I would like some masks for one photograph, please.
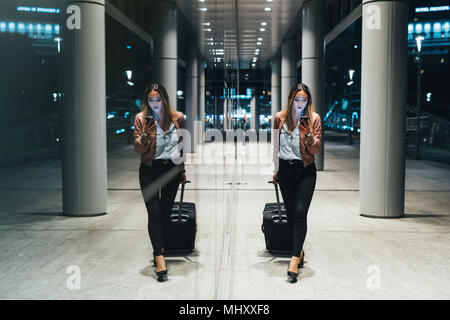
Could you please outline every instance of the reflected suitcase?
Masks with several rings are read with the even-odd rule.
[[[196,208],[195,203],[187,202],[183,202],[185,184],[182,184],[180,202],[174,202],[171,213],[168,219],[168,235],[166,239],[165,252],[192,252],[195,246],[196,228]],[[188,184],[190,181],[186,181]]]
[[[270,252],[275,252],[287,253],[292,250],[292,244],[290,238],[290,234],[286,212],[284,204],[279,201],[278,185],[274,184],[277,201],[276,203],[266,203],[263,213],[262,231],[265,237],[266,249]],[[271,180],[269,183],[273,183]]]

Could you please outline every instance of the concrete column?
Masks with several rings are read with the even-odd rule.
[[[324,32],[323,28],[324,24],[323,14],[324,10],[324,0],[312,0],[304,3],[302,11],[302,82],[310,88],[315,112],[319,114],[322,120],[324,115],[324,93]],[[323,170],[324,164],[324,145],[322,145],[321,151],[315,155],[315,161],[317,170]],[[324,142],[322,138],[322,144]]]
[[[360,159],[360,210],[362,216],[391,218],[404,216],[405,154],[405,114],[407,87],[407,38],[408,6],[406,1],[372,1],[364,0],[362,10],[362,63],[361,96],[361,136]]]
[[[282,109],[281,97],[280,93],[281,87],[280,76],[281,68],[281,64],[280,57],[276,57],[272,59],[271,66],[271,109],[272,119],[276,113]]]
[[[186,90],[185,94],[186,116],[186,129],[190,132],[192,140],[191,141],[191,152],[195,152],[198,139],[197,135],[199,134],[197,126],[197,123],[199,119],[198,108],[198,97],[199,89],[198,85],[199,81],[198,72],[198,63],[197,48],[194,40],[188,42],[188,49],[186,68]]]
[[[93,216],[107,213],[107,168],[106,145],[106,100],[105,77],[105,0],[79,1],[67,2],[67,6],[74,4],[80,9],[80,28],[72,30],[64,29],[63,58],[64,80],[63,143],[62,167],[63,211],[65,215],[74,216]]]
[[[283,40],[282,44],[281,67],[281,110],[287,103],[288,96],[290,88],[297,82],[296,71],[296,66],[297,60],[299,53],[298,47],[296,42],[296,38],[291,38]]]
[[[172,107],[177,110],[177,94],[177,45],[177,8],[173,2],[161,0],[155,0],[150,10],[151,16],[151,34],[153,35],[154,43],[153,61],[152,65],[153,69],[152,75],[153,81],[162,84],[167,90]]]
[[[205,97],[206,93],[205,86],[205,72],[204,61],[202,57],[199,57],[199,63],[198,67],[199,67],[198,71],[199,79],[199,120],[201,121],[201,125],[200,130],[201,134],[199,137],[200,141],[199,139],[198,143],[203,145],[204,139],[205,126],[204,128],[205,121],[205,112],[206,104]]]

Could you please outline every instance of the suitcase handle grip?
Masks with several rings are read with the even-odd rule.
[[[268,181],[268,183],[273,183],[275,188],[277,202],[277,206],[278,216],[280,221],[282,220],[281,207],[280,201],[279,197],[278,184],[275,184],[272,182],[274,181]]]
[[[191,181],[187,180],[183,183],[182,184],[182,188],[180,198],[180,204],[178,210],[178,218],[181,219],[182,213],[182,209],[184,194],[185,184],[187,183],[191,183]]]

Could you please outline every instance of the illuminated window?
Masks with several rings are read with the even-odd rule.
[[[437,33],[441,32],[441,23],[437,22],[438,23],[434,23],[433,28],[433,30],[436,34]]]
[[[420,24],[416,24],[415,29],[416,33],[422,33],[423,28],[422,24],[418,23]]]

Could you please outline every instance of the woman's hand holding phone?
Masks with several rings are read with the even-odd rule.
[[[306,137],[306,141],[308,144],[312,144],[314,141],[314,139],[312,133],[311,128],[309,124],[309,117],[302,117],[300,121],[299,128],[300,132]]]

